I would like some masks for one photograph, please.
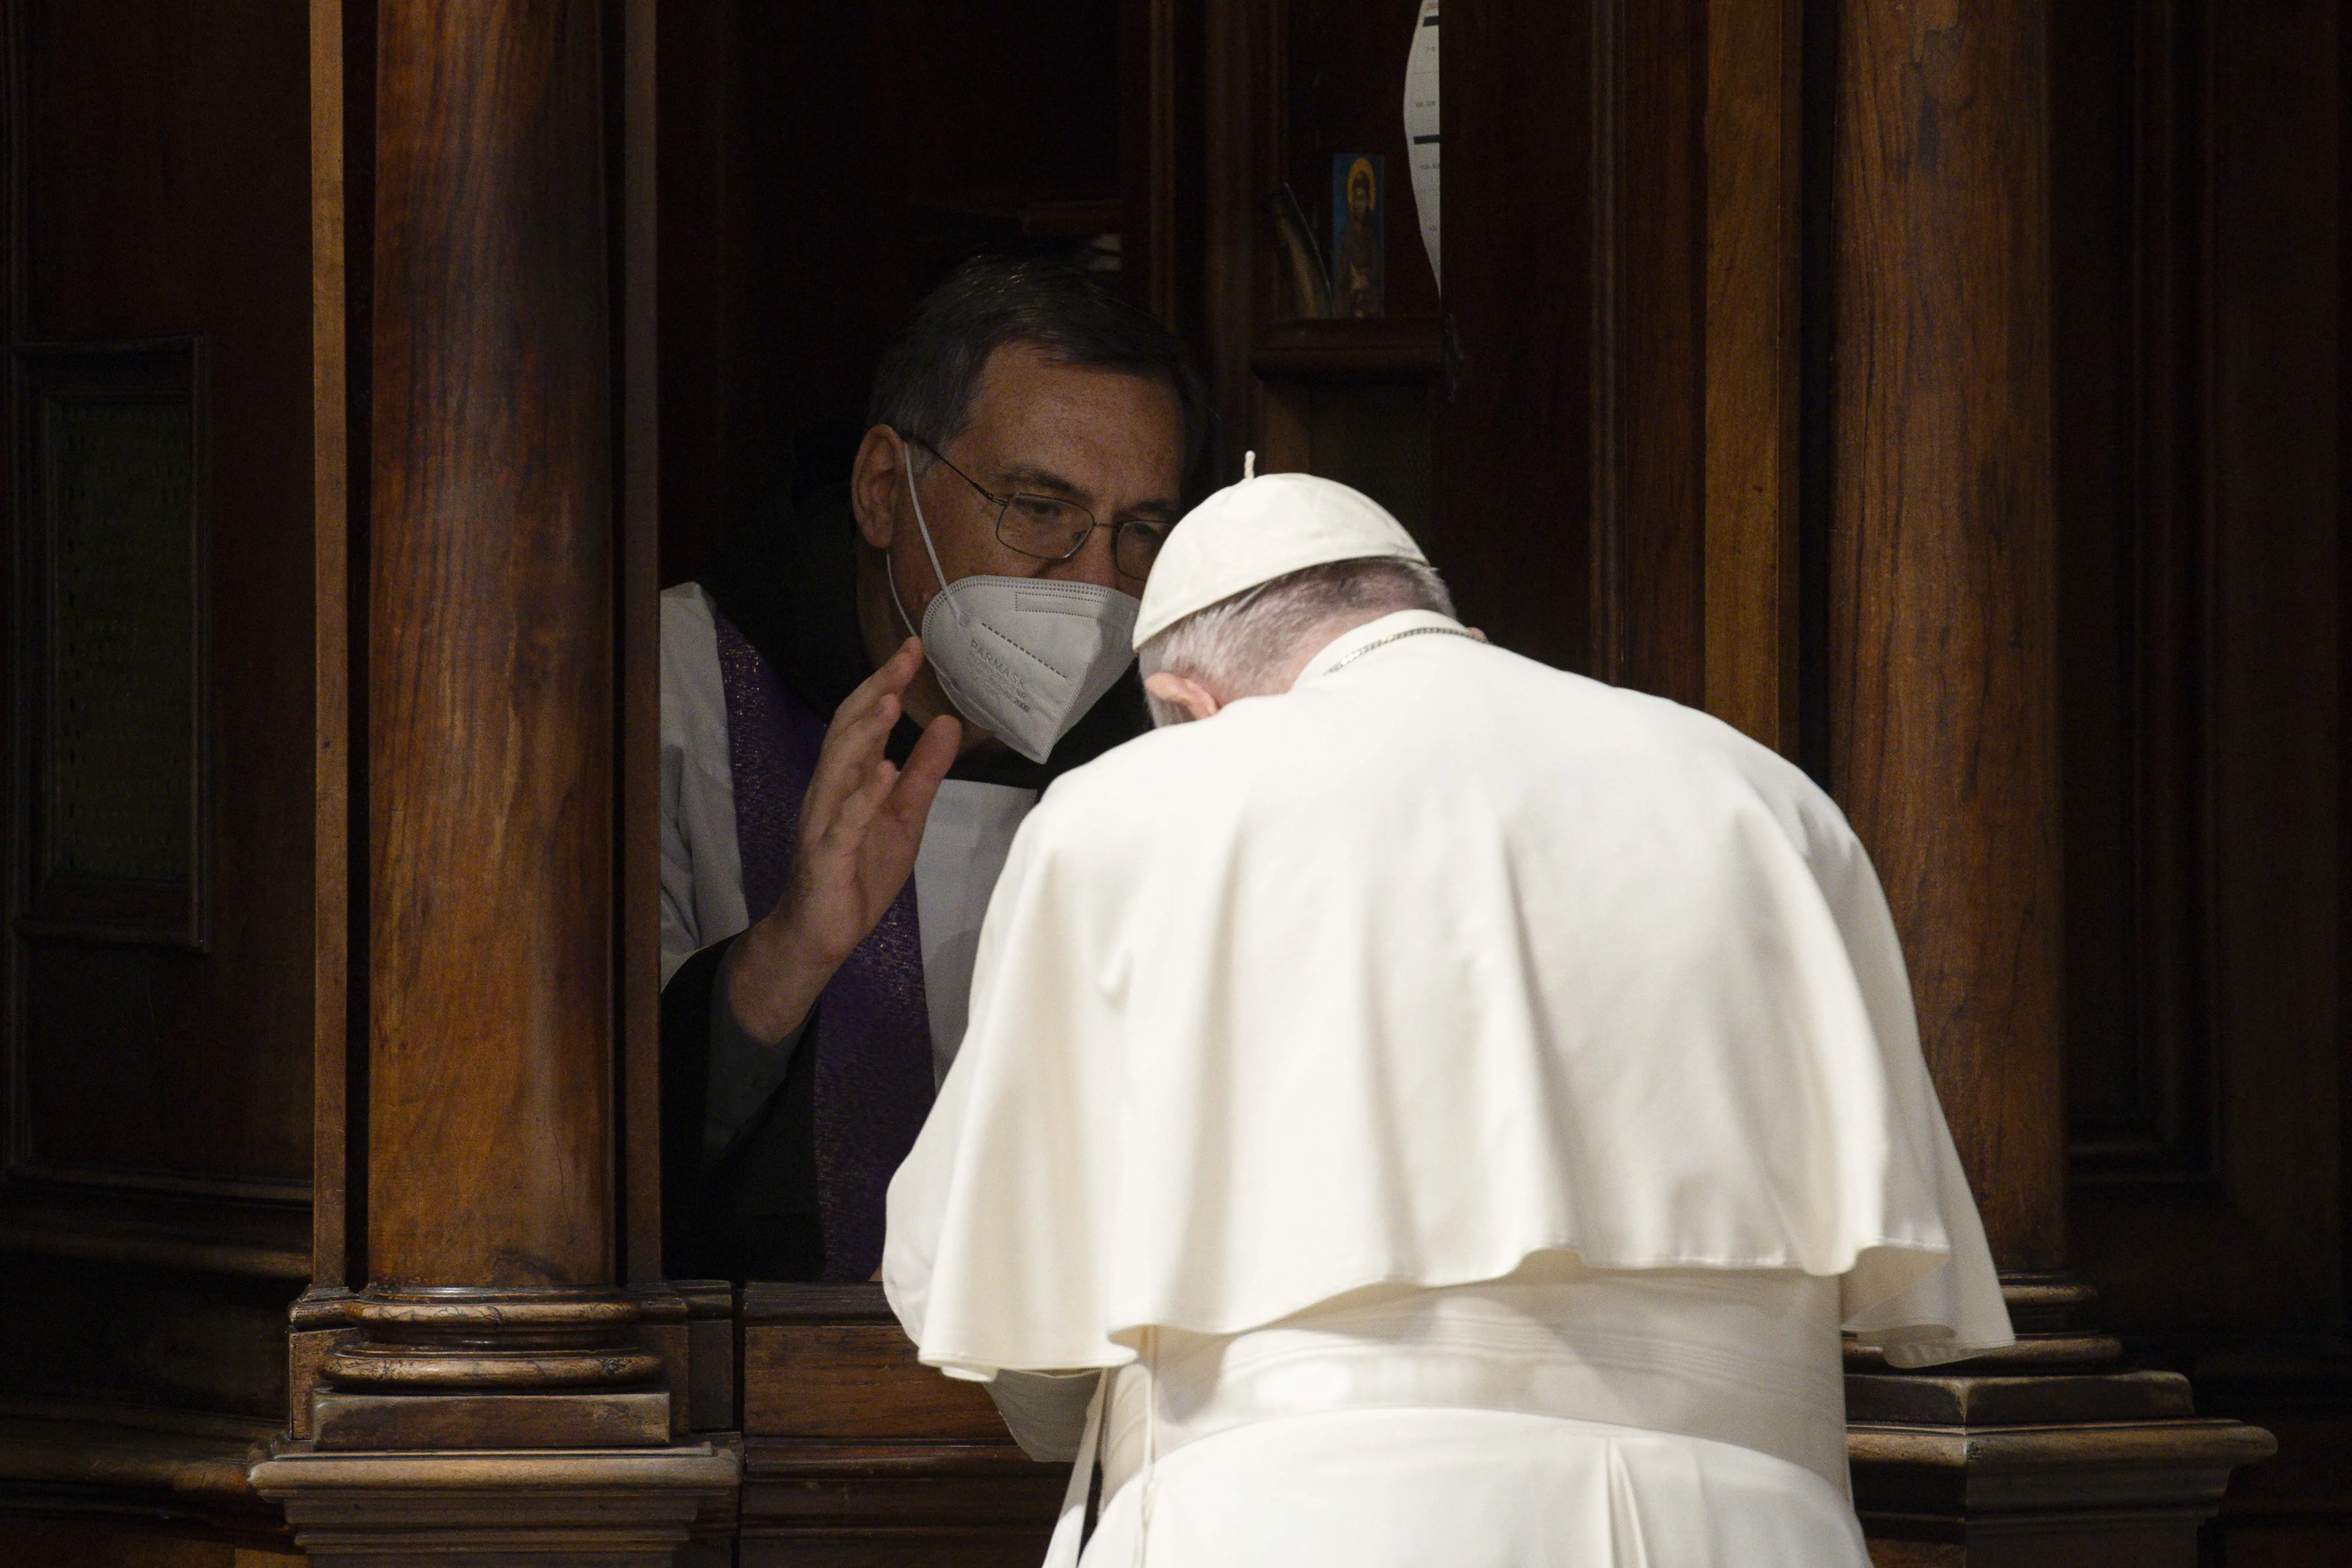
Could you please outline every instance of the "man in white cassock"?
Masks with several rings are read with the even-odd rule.
[[[1219,491],[1176,527],[1149,584],[1134,635],[1160,728],[1058,779],[1021,827],[984,922],[964,1047],[888,1195],[885,1282],[924,1362],[992,1383],[1025,1446],[1077,1458],[1055,1557],[1076,1560],[1091,1468],[1103,1471],[1088,1564],[1502,1568],[1861,1568],[1867,1561],[1847,1489],[1840,1329],[1916,1367],[2012,1342],[1981,1227],[1924,1065],[1897,941],[1869,861],[1836,806],[1790,764],[1706,715],[1516,658],[1463,627],[1412,538],[1365,497],[1308,476],[1271,475]]]

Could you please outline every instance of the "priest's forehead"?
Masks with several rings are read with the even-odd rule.
[[[1180,512],[1183,457],[1180,407],[1167,385],[1121,371],[1061,364],[1030,343],[1013,342],[995,350],[974,394],[968,426],[950,446],[966,472],[997,491],[1041,494],[1074,501],[1106,518],[1149,518],[1171,522]]]

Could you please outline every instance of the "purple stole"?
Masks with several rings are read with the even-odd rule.
[[[882,1258],[886,1187],[927,1117],[934,1094],[931,1045],[913,880],[909,878],[872,932],[851,954],[821,994],[813,1027],[798,1048],[814,1051],[814,1153],[826,1280],[867,1281]],[[827,723],[789,692],[773,668],[723,616],[714,616],[729,725],[730,757],[746,908],[755,921],[773,908],[783,890],[795,847],[801,807],[821,750]]]

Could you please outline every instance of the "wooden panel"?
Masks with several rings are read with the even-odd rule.
[[[2225,1090],[2221,1108],[2223,1187],[2265,1245],[2295,1258],[2301,1283],[2344,1322],[2345,1026],[2336,967],[2342,894],[2336,881],[2344,715],[2338,604],[2343,495],[2333,438],[2339,424],[2340,85],[2336,79],[2342,9],[2317,0],[2266,7],[2262,28],[2238,26],[2233,10],[2211,13],[2212,340],[2205,484],[2212,510],[2210,712],[2212,1023]]]
[[[0,1548],[16,1561],[40,1563],[45,1568],[300,1568],[307,1560],[299,1554],[236,1545],[225,1541],[174,1538],[158,1531],[123,1524],[16,1518],[0,1523]]]
[[[2106,0],[2052,9],[2054,314],[2065,739],[2071,1259],[2139,1357],[2190,1374],[2200,1411],[2257,1422],[2278,1435],[2279,1456],[2240,1475],[2207,1537],[2214,1563],[2334,1564],[2352,1537],[2344,1456],[2352,1397],[2346,1359],[2342,957],[2345,770],[2342,694],[2344,462],[2344,28],[2339,7],[2298,3],[2248,10],[2197,0]]]
[[[1200,289],[1204,237],[1202,172],[1202,6],[1189,0],[1121,0],[1118,23],[1121,60],[1120,165],[1126,216],[1121,275],[1126,286],[1198,353],[1202,339],[1202,300]]]
[[[8,1089],[16,1168],[0,1200],[13,1243],[143,1257],[203,1247],[252,1204],[298,1205],[310,1173],[312,671],[306,71],[303,34],[271,0],[236,0],[198,12],[158,0],[17,0],[8,7],[6,92],[12,140],[8,299],[12,347],[204,338],[205,405],[193,458],[193,500],[206,522],[185,572],[210,596],[209,614],[163,626],[122,593],[114,605],[175,647],[210,627],[208,659],[191,700],[202,728],[155,772],[176,773],[175,796],[132,859],[206,868],[216,892],[207,952],[43,933],[40,920],[11,933],[1,1005],[16,1068]],[[201,819],[185,806],[189,760],[212,757],[211,809]],[[38,416],[37,384],[7,408],[12,449],[22,451]],[[34,1189],[32,1172],[45,1183],[104,1184],[78,1208]],[[28,842],[12,835],[9,886],[21,889]],[[36,518],[13,509],[6,524],[12,558]],[[133,1223],[121,1194],[150,1194],[147,1221]],[[175,893],[174,940],[189,941],[185,893]],[[181,348],[180,398],[199,384]],[[37,378],[61,367],[52,355],[26,362]],[[104,503],[128,526],[127,491]],[[11,713],[12,731],[37,715]]]
[[[1705,404],[1705,693],[1707,710],[1792,758],[1798,748],[1798,461],[1799,456],[1801,0],[1711,0],[1706,17],[1706,292],[1704,327]]]
[[[16,795],[26,811],[29,891],[16,929],[35,935],[202,947],[205,940],[207,757],[205,752],[201,490],[200,344],[185,340],[156,345],[20,349],[16,356],[21,572],[24,585],[25,766]]]
[[[286,1310],[299,1283],[46,1258],[0,1256],[0,1314],[17,1350],[0,1367],[0,1397],[95,1402],[218,1412],[267,1422],[283,1418],[287,1391]]]
[[[982,1385],[947,1377],[920,1363],[877,1285],[754,1284],[746,1288],[740,1300],[743,1430],[758,1437],[858,1441],[883,1438],[1003,1444],[1010,1440]]]
[[[982,1384],[950,1378],[917,1361],[912,1344],[896,1325],[747,1325],[744,1330],[744,1432],[758,1436],[1003,1442],[1004,1426]]]
[[[1444,268],[1450,360],[1441,403],[1435,518],[1424,546],[1447,576],[1464,613],[1504,647],[1571,669],[1590,668],[1593,630],[1592,520],[1594,513],[1596,360],[1608,350],[1593,335],[1607,311],[1596,300],[1594,211],[1614,196],[1594,178],[1606,166],[1592,156],[1594,10],[1585,0],[1559,3],[1459,5],[1445,13],[1443,54]]]
[[[1831,331],[1832,384],[1827,656],[1831,786],[1879,869],[1909,966],[1925,1050],[1998,1261],[2006,1271],[2053,1271],[2064,1264],[2058,694],[2048,351],[2050,318],[2042,7],[2030,4],[1988,5],[1969,12],[1847,0],[1839,7]]]
[[[745,1455],[740,1549],[742,1563],[864,1568],[917,1561],[955,1568],[1013,1568],[1039,1560],[1052,1527],[1068,1468],[1031,1462],[1014,1447],[981,1385],[950,1380],[918,1362],[877,1286],[754,1285],[742,1294]]]
[[[790,1447],[754,1441],[746,1444],[739,1560],[744,1568],[897,1568],[918,1562],[929,1568],[1032,1568],[1045,1555],[1068,1468],[1033,1464],[1010,1448],[980,1460],[948,1447],[879,1449],[821,1459]]]
[[[2209,6],[2101,6],[2070,17],[2053,63],[2072,79],[2069,184],[2060,203],[2067,329],[2059,341],[2066,508],[2070,1057],[2076,1171],[2077,1265],[2102,1290],[2117,1325],[2145,1332],[2212,1333],[2341,1323],[2340,895],[2329,850],[2341,842],[2340,496],[2335,449],[2318,437],[2343,418],[2333,344],[2339,332],[2336,23],[2317,5],[2266,9],[2259,27],[2220,24]]]
[[[1267,418],[1267,444],[1259,459],[1259,472],[1301,469],[1358,489],[1391,512],[1417,539],[1427,536],[1433,513],[1432,386],[1427,379],[1330,378],[1296,381],[1268,379],[1262,386]]]
[[[1592,657],[1591,674],[1696,706],[1706,702],[1706,460],[1708,179],[1705,135],[1708,78],[1706,9],[1704,0],[1596,0],[1594,157],[1604,183],[1595,198],[1595,310],[1601,321],[1594,351]]]
[[[2069,1099],[2074,1166],[2083,1176],[2197,1176],[2211,1172],[2215,1155],[2207,882],[2206,720],[2210,667],[2207,508],[2203,497],[2207,261],[2205,58],[2198,6],[2115,3],[2068,8],[2053,20],[2053,77],[2068,87],[2055,97],[2053,187],[2057,477],[2064,638]]]
[[[365,1157],[363,1132],[354,1146],[347,1109],[365,1100],[352,1091],[354,1073],[363,1085],[365,1031],[353,1027],[354,1007],[364,1005],[365,978],[351,974],[351,954],[363,951],[364,868],[353,847],[365,842],[364,789],[352,790],[353,758],[363,753],[364,682],[354,703],[352,605],[363,602],[366,423],[368,279],[371,275],[373,28],[367,16],[347,28],[343,13],[356,0],[310,0],[311,418],[312,423],[313,788],[314,857],[312,923],[313,1212],[314,1283],[331,1289],[364,1278],[364,1259],[354,1253],[365,1228],[348,1173]],[[355,430],[362,461],[352,461]]]

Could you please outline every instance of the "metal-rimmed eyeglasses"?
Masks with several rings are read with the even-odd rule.
[[[1108,525],[1100,523],[1089,510],[1071,500],[1024,492],[1000,495],[973,480],[928,440],[909,436],[903,438],[927,451],[998,510],[994,534],[1000,542],[1022,555],[1049,563],[1067,560],[1075,556],[1097,527],[1109,526],[1113,531],[1113,560],[1120,574],[1139,581],[1147,577],[1173,523],[1153,519],[1131,519]]]

